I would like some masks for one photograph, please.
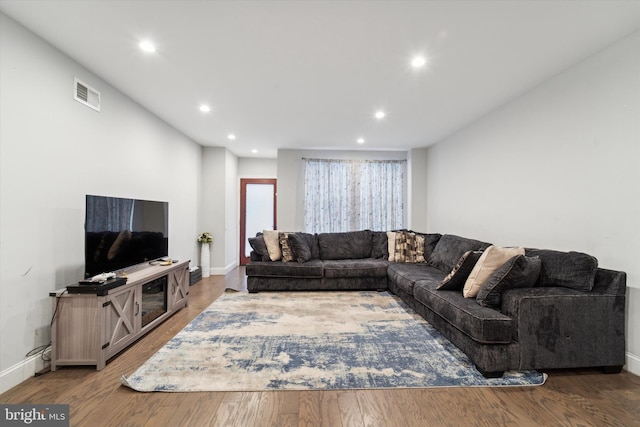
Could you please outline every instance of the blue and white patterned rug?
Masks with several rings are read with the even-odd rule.
[[[138,391],[169,391],[174,392],[221,391],[310,390],[381,388],[417,388],[463,386],[519,386],[542,385],[547,375],[535,371],[507,372],[502,378],[488,379],[482,376],[466,356],[398,298],[386,292],[266,292],[256,294],[226,293],[212,304],[129,377],[122,376],[122,384]]]

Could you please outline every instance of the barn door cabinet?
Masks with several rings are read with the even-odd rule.
[[[189,261],[166,266],[154,265],[130,273],[126,284],[106,290],[76,291],[81,293],[72,293],[69,289],[61,289],[51,293],[53,307],[51,368],[54,372],[61,365],[95,365],[98,371],[103,369],[107,361],[157,326],[177,311],[186,306],[188,302],[190,280],[188,267]]]

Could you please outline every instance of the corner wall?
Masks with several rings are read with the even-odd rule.
[[[201,147],[140,106],[106,82],[5,15],[0,16],[0,393],[33,375],[41,366],[39,356],[26,357],[27,351],[50,342],[50,326],[52,303],[48,293],[84,278],[84,236],[85,194],[94,194],[169,201],[169,256],[183,260],[197,256],[197,225],[201,179]],[[97,112],[75,101],[72,96],[74,75],[99,91],[102,96],[102,112]]]
[[[627,271],[627,370],[640,375],[640,233],[640,33],[637,32],[569,69],[454,135],[428,149],[427,174],[427,207],[426,220],[430,231],[458,234],[503,245],[515,245],[587,252],[597,257],[602,268]]]

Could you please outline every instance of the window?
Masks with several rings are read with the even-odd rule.
[[[404,206],[406,161],[378,161],[303,159],[305,171],[304,223],[306,231],[311,233],[330,232],[341,232],[367,229],[376,230],[388,230],[404,228]]]

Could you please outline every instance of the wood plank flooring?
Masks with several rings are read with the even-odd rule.
[[[243,269],[239,268],[227,275],[206,278],[191,287],[189,305],[108,363],[102,371],[84,367],[67,367],[30,379],[0,395],[0,403],[69,404],[72,426],[280,426],[541,426],[640,426],[640,378],[625,371],[619,374],[606,375],[597,370],[566,370],[550,371],[547,383],[540,387],[514,388],[464,388],[258,392],[138,393],[120,385],[120,375],[129,375],[229,287],[237,289],[247,288]]]

